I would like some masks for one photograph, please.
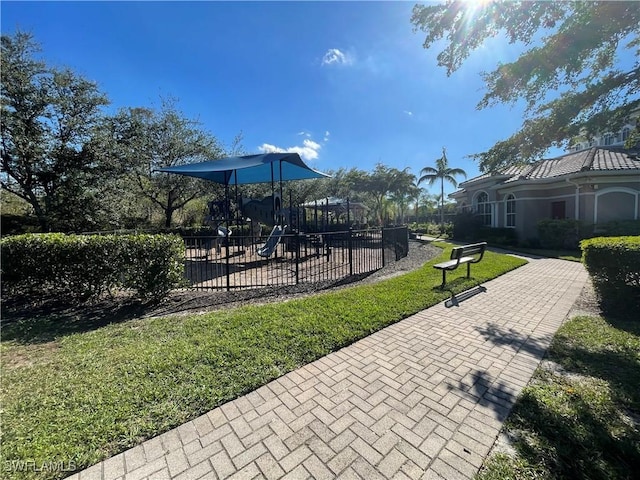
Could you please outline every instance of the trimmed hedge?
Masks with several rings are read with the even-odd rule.
[[[597,225],[599,236],[635,236],[640,235],[640,220],[627,220],[625,221],[613,221],[609,222],[604,225]]]
[[[184,243],[178,235],[67,235],[60,233],[46,234],[28,234],[4,238],[0,241],[2,269],[2,290],[9,295],[54,295],[71,298],[91,298],[116,289],[132,290],[141,298],[156,298],[164,295],[171,289],[181,285],[184,281]]]
[[[577,249],[579,244],[580,239],[584,238],[588,235],[584,231],[584,227],[579,221],[571,219],[546,219],[538,221],[537,225],[538,235],[541,247],[551,249]]]
[[[599,294],[602,302],[609,305],[615,305],[619,308],[640,308],[640,236],[628,236],[626,237],[600,237],[584,240],[580,244],[582,251],[582,261],[586,267],[593,281],[594,287]]]
[[[472,242],[485,241],[491,245],[514,246],[518,244],[518,239],[517,232],[514,228],[502,227],[491,227],[483,226],[481,217],[475,213],[467,212],[463,212],[456,215],[453,226],[453,235],[455,239],[467,242]]]

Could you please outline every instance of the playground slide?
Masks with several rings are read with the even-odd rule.
[[[284,226],[277,225],[273,227],[273,228],[264,246],[263,246],[257,250],[257,254],[262,257],[268,258],[274,251],[279,242],[287,227],[286,225]]]

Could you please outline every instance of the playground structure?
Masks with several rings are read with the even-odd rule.
[[[379,269],[388,263],[404,258],[408,251],[408,229],[403,227],[358,230],[352,229],[341,231],[314,233],[279,233],[278,241],[273,240],[273,234],[262,236],[257,240],[249,236],[231,236],[226,239],[224,248],[220,254],[210,247],[210,237],[186,237],[186,276],[192,288],[197,289],[229,290],[236,289],[287,286],[308,283],[336,282],[352,277],[362,277]],[[268,252],[259,253],[262,248],[273,249]]]
[[[389,261],[394,261],[406,255],[408,248],[408,233],[406,227],[367,229],[353,227],[363,223],[365,209],[364,205],[346,200],[328,198],[293,206],[290,196],[287,209],[282,202],[282,182],[326,177],[327,175],[309,168],[296,153],[273,153],[225,159],[159,169],[163,172],[197,177],[223,184],[225,188],[225,199],[221,202],[210,202],[208,221],[218,235],[206,237],[185,237],[185,274],[192,289],[226,289],[267,287],[342,280],[346,278],[370,273],[381,268]],[[239,198],[237,185],[271,182],[272,195],[260,200]],[[231,213],[230,184],[235,185],[235,219]],[[272,229],[269,235],[263,235],[262,226]]]

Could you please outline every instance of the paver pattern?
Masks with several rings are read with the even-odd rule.
[[[72,476],[73,480],[206,479],[409,479],[472,479],[493,444],[518,394],[530,379],[558,327],[565,318],[588,278],[582,264],[550,259],[540,259],[485,284],[486,290],[447,309],[443,303],[421,312],[301,368],[177,428]]]

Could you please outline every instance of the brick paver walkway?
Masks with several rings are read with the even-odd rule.
[[[73,480],[154,479],[252,479],[256,478],[321,479],[363,479],[472,478],[494,442],[515,398],[531,377],[551,339],[578,296],[588,277],[581,264],[542,258],[485,284],[486,290],[448,309],[441,303],[284,376],[252,392],[179,427],[72,476]]]

